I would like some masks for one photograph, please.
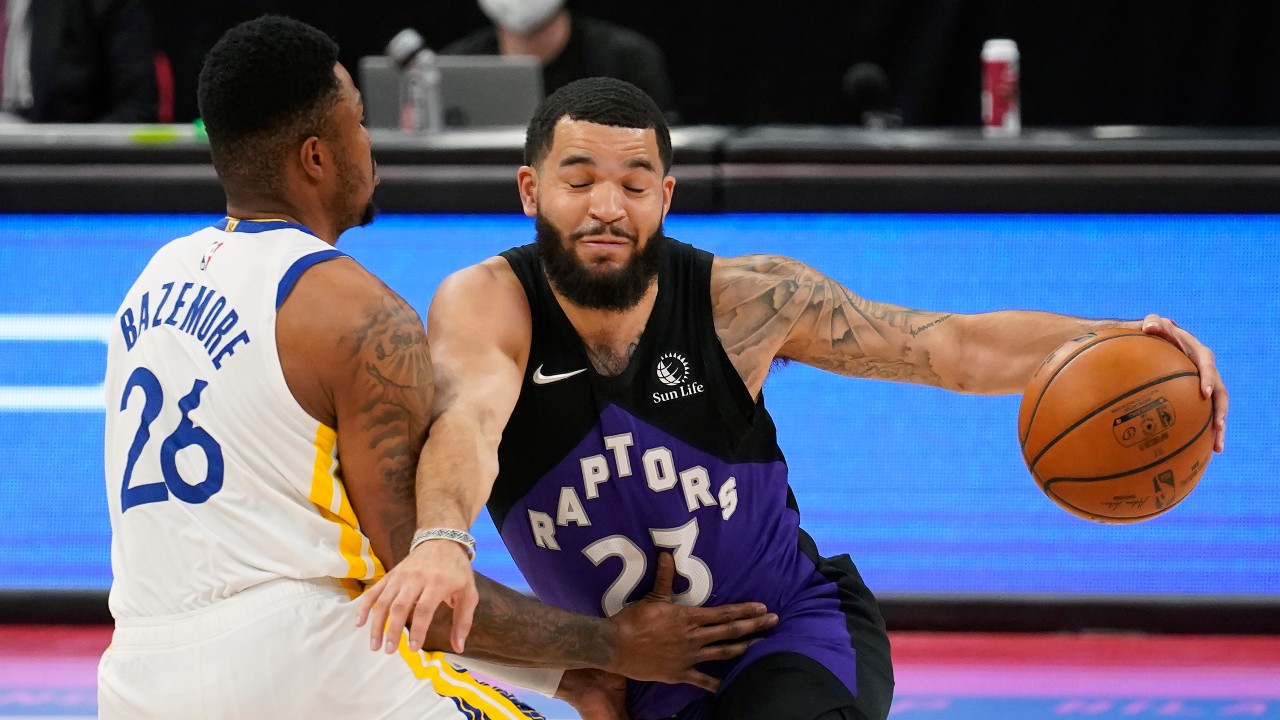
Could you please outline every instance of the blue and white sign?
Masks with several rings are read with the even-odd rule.
[[[796,257],[826,272],[865,297],[918,308],[964,312],[1012,308],[1049,310],[1082,316],[1136,318],[1153,311],[1173,317],[1212,347],[1232,393],[1227,452],[1214,458],[1195,493],[1168,515],[1133,526],[1097,526],[1064,513],[1040,493],[1021,462],[1016,439],[1017,397],[968,397],[930,388],[836,377],[794,364],[776,371],[765,386],[805,525],[825,554],[850,553],[873,589],[887,593],[966,593],[1084,595],[1280,596],[1280,446],[1275,437],[1279,409],[1280,217],[1225,216],[739,215],[669,217],[668,233],[720,254],[775,253]],[[102,464],[102,379],[106,332],[120,298],[156,247],[219,219],[193,216],[8,216],[0,216],[0,453],[5,471],[0,487],[0,589],[105,589],[110,583],[109,535]],[[346,236],[340,245],[424,312],[435,288],[449,272],[532,238],[532,222],[520,216],[390,216]],[[478,570],[525,589],[487,518],[480,518]]]

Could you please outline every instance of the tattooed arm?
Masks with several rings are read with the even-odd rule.
[[[927,384],[963,392],[997,394],[1021,392],[1035,368],[1053,348],[1071,338],[1095,329],[1119,326],[1139,328],[1138,321],[1090,320],[1032,311],[1005,311],[968,315],[918,310],[867,300],[802,262],[779,256],[755,255],[715,259],[712,275],[712,298],[717,332],[729,356],[753,394],[758,394],[774,358],[792,359],[843,375]]]
[[[420,447],[426,436],[427,416],[434,396],[430,362],[422,321],[407,303],[353,260],[341,258],[318,264],[302,275],[277,315],[277,341],[287,383],[305,411],[338,433],[337,447],[343,483],[362,532],[368,537],[374,554],[389,566],[405,555],[414,527],[412,512],[414,474]]]
[[[675,561],[670,552],[658,556],[655,584],[648,594],[607,619],[590,617],[541,604],[482,576],[477,576],[482,595],[466,656],[490,660],[501,665],[599,670],[634,679],[676,684],[687,683],[715,692],[720,682],[695,668],[697,664],[740,657],[754,641],[745,639],[777,625],[778,617],[756,602],[710,607],[689,607],[673,604]],[[519,683],[519,679],[495,673],[493,664],[484,668],[493,675]],[[560,688],[572,694],[573,688]],[[556,691],[554,684],[545,689]]]
[[[319,264],[304,274],[280,310],[277,326],[279,352],[291,392],[314,418],[337,430],[343,481],[356,516],[376,555],[392,566],[404,559],[415,524],[415,474],[433,401],[433,373],[422,322],[410,306],[352,260],[340,259]],[[640,679],[692,683],[713,690],[716,681],[693,668],[697,663],[739,656],[747,647],[736,639],[769,627],[777,621],[755,602],[712,608],[688,608],[670,603],[672,563],[667,557],[665,583],[648,603],[637,603],[608,621],[550,607],[481,576],[474,577],[479,588],[475,626],[466,649],[469,656],[514,666],[601,669]],[[414,612],[412,629],[425,649],[450,649],[453,608],[433,602],[424,612]],[[379,648],[387,606],[372,619]],[[398,630],[386,645],[393,651],[400,644]],[[444,491],[438,495],[447,506],[451,496]],[[420,548],[412,557],[427,557]],[[450,543],[435,543],[448,550]]]

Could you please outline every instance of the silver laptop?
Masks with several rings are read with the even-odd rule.
[[[449,129],[526,126],[543,96],[542,69],[536,57],[528,56],[438,55],[445,127]],[[366,123],[369,127],[399,128],[399,113],[400,71],[388,56],[366,56],[359,61],[360,83],[365,102]]]

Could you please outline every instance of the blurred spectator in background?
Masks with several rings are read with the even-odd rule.
[[[652,40],[632,30],[604,21],[571,14],[562,0],[478,0],[481,9],[495,25],[474,32],[446,46],[440,53],[446,55],[534,55],[543,63],[544,92],[548,95],[570,82],[587,77],[602,76],[625,80],[637,86],[653,99],[671,122],[678,122],[663,52]]]
[[[8,120],[72,123],[103,122],[155,122],[157,118],[157,61],[153,22],[142,0],[0,0],[0,33],[3,92],[0,107]]]

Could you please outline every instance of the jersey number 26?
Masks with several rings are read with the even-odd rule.
[[[127,408],[131,392],[136,387],[143,391],[144,402],[139,425],[130,448],[121,487],[121,513],[134,506],[169,500],[170,493],[179,500],[191,504],[203,503],[222,488],[224,476],[223,456],[220,445],[206,430],[194,425],[189,416],[190,412],[199,406],[201,393],[207,385],[207,381],[197,379],[189,393],[178,401],[181,419],[176,429],[163,440],[160,449],[160,465],[163,481],[129,486],[136,463],[151,435],[150,426],[160,413],[165,398],[160,382],[153,372],[144,367],[138,367],[129,377],[124,390],[120,408],[122,412]],[[180,476],[176,461],[178,452],[192,446],[200,448],[205,454],[207,461],[206,475],[199,483],[188,483]]]

